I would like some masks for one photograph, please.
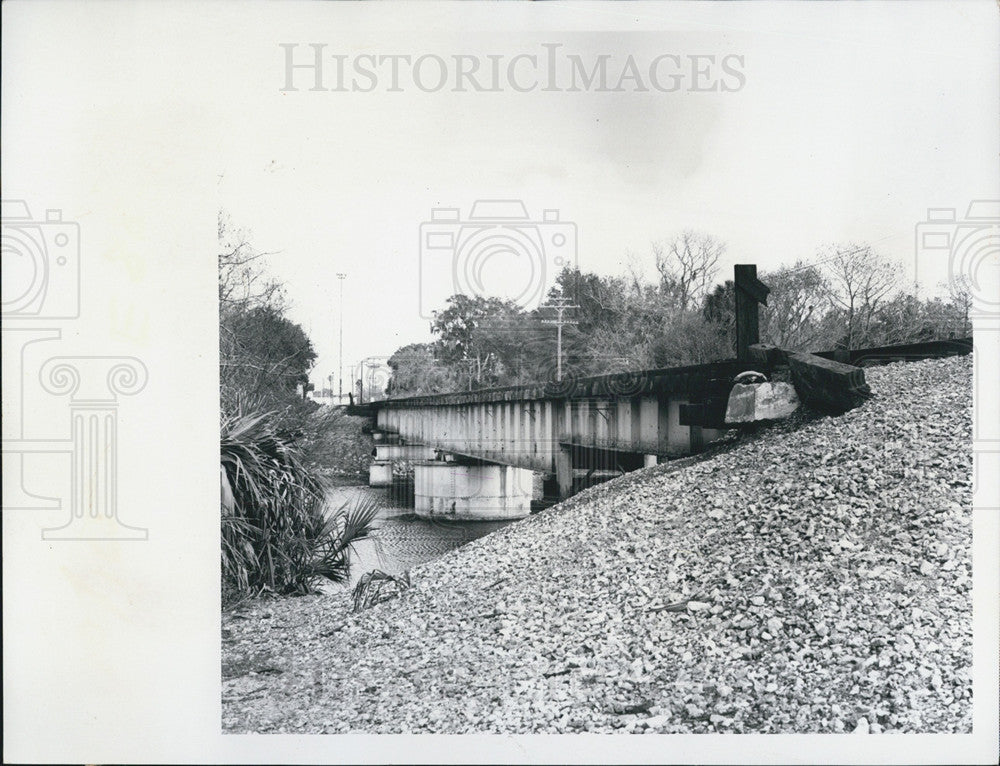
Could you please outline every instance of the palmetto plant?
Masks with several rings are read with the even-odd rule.
[[[325,486],[317,470],[305,458],[298,433],[284,425],[282,416],[274,411],[248,413],[242,410],[222,418],[220,438],[220,477],[222,494],[221,535],[221,562],[224,588],[242,595],[270,591],[276,593],[309,593],[317,577],[343,582],[349,575],[349,554],[352,544],[369,536],[379,506],[374,499],[364,496],[357,502],[334,509],[324,509]]]

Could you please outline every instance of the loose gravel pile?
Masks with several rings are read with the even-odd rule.
[[[411,570],[413,586],[400,597],[355,616],[345,595],[261,601],[223,618],[223,724],[226,731],[315,733],[622,732],[971,732],[971,356],[891,365],[865,371],[876,398],[840,417],[792,416],[710,455],[629,474]]]

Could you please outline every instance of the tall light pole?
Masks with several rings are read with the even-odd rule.
[[[340,287],[339,293],[340,303],[339,342],[338,379],[338,404],[342,404],[342,398],[343,394],[342,387],[343,357],[343,283],[347,275],[344,273],[336,273]]]

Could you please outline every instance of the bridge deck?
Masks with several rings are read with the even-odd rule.
[[[729,389],[733,376],[753,366],[747,362],[727,360],[715,363],[578,378],[544,384],[505,387],[466,392],[388,399],[369,404],[379,429],[401,435],[406,440],[465,456],[557,475],[569,473],[587,451],[608,451],[661,456],[686,455],[719,436],[720,430],[682,424],[681,405],[703,402],[710,396]]]

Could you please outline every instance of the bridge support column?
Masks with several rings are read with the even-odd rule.
[[[414,511],[419,517],[461,520],[501,520],[523,518],[530,514],[533,489],[533,474],[529,470],[494,464],[466,464],[458,462],[426,461],[414,465]]]
[[[394,442],[377,442],[375,446],[375,458],[369,466],[369,487],[388,487],[392,485],[394,472],[398,463],[404,463],[422,460],[432,460],[435,456],[435,449],[426,446],[409,444],[399,444],[398,439]]]
[[[704,435],[701,426],[690,426],[690,450],[692,453],[696,453],[702,450],[704,446]]]
[[[369,487],[389,487],[392,483],[392,462],[389,460],[375,460],[369,466]]]
[[[573,482],[573,471],[572,454],[570,449],[565,447],[560,447],[555,457],[556,478],[558,485],[560,499],[566,499],[572,494]]]

